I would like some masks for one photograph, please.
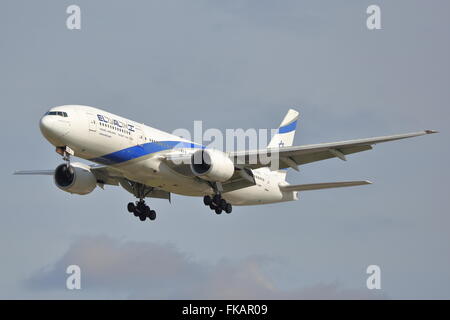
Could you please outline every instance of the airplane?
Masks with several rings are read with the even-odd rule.
[[[52,170],[15,171],[16,175],[52,175],[57,188],[72,194],[85,195],[91,193],[97,186],[103,189],[105,185],[121,186],[137,198],[135,202],[128,203],[127,210],[142,221],[156,219],[156,212],[145,203],[145,198],[157,198],[170,200],[172,193],[187,196],[203,197],[203,203],[217,214],[224,212],[231,213],[234,206],[266,204],[298,200],[298,193],[311,190],[366,185],[372,183],[366,180],[292,185],[286,181],[287,169],[292,168],[298,171],[298,166],[331,158],[337,158],[345,161],[347,155],[372,149],[375,144],[436,133],[432,130],[355,140],[297,146],[293,146],[294,137],[300,113],[290,108],[266,148],[253,150],[245,150],[226,152],[201,145],[174,135],[90,106],[74,105],[66,105],[51,108],[43,115],[39,123],[41,133],[53,145],[65,162]],[[277,153],[278,166],[273,168],[262,157]],[[95,164],[71,162],[71,156],[87,160]]]

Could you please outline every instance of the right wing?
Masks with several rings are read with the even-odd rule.
[[[256,184],[255,179],[251,170],[247,168],[242,168],[236,167],[233,176],[227,181],[222,183],[223,192],[228,192],[252,186]],[[171,169],[180,174],[189,177],[199,179],[192,171],[190,165],[191,155],[186,155],[182,154],[172,153],[160,157]],[[209,182],[202,180],[206,183]]]
[[[231,152],[229,155],[236,165],[243,165],[246,167],[254,169],[266,166],[271,166],[271,157],[279,161],[279,169],[291,167],[298,171],[297,166],[309,163],[336,157],[346,161],[346,155],[373,149],[372,145],[380,143],[403,139],[435,133],[438,131],[429,130],[418,132],[363,139],[358,139],[345,141],[299,146],[283,147],[272,149],[269,148],[257,150],[250,150]]]
[[[332,188],[347,187],[364,185],[371,184],[371,182],[369,181],[348,181],[344,182],[339,182],[319,183],[313,184],[291,185],[280,185],[280,190],[283,191],[304,191],[324,189]]]

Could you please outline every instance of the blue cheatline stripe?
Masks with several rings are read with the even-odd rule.
[[[287,125],[283,126],[278,129],[278,133],[283,134],[283,133],[287,133],[295,130],[296,129],[297,121],[298,120],[296,120],[291,123]]]
[[[89,160],[91,161],[106,165],[111,165],[116,164],[134,159],[154,153],[166,150],[177,148],[206,148],[203,146],[198,144],[178,141],[160,141],[158,142],[152,142],[134,146],[124,149],[102,156],[95,158]]]

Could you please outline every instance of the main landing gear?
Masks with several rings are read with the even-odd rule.
[[[216,194],[212,197],[208,195],[204,196],[203,201],[205,205],[210,207],[210,209],[215,211],[216,214],[221,214],[223,210],[224,211],[228,214],[232,212],[232,205],[222,198],[220,194]]]
[[[152,186],[151,188],[139,183],[130,182],[131,186],[131,190],[133,193],[139,200],[134,203],[130,202],[127,206],[128,212],[133,213],[135,217],[138,217],[141,221],[145,221],[147,218],[152,221],[156,219],[156,213],[153,209],[152,211],[149,206],[145,204],[144,198],[148,196],[153,190]]]
[[[156,219],[156,213],[155,211],[150,209],[150,207],[146,205],[144,200],[141,199],[135,203],[132,202],[128,203],[127,208],[129,212],[134,214],[134,216],[138,217],[141,221],[145,221],[147,218],[153,221],[154,220]]]

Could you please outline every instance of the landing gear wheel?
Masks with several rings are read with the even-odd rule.
[[[213,201],[216,205],[219,205],[220,204],[221,196],[220,194],[216,194],[215,196],[214,194]]]
[[[206,206],[208,206],[212,203],[212,199],[209,195],[205,195],[207,196],[204,196],[203,201]]]
[[[139,212],[144,213],[147,207],[145,204],[146,203],[142,200],[140,200],[137,204],[136,206],[138,211],[141,211]]]
[[[228,214],[230,214],[232,211],[232,205],[229,203],[227,203],[225,208],[225,212]]]
[[[225,210],[227,203],[224,199],[221,199],[219,203],[219,207],[223,210]]]
[[[127,206],[128,211],[133,213],[135,217],[138,217],[141,221],[145,221],[148,217],[151,221],[156,219],[156,213],[155,211],[150,209],[150,207],[146,205],[144,199],[143,201],[142,199],[135,203],[129,202]]]
[[[222,213],[222,209],[220,208],[216,208],[215,211],[215,213],[219,215],[220,214]]]
[[[216,207],[212,202],[209,206],[211,210],[215,210],[216,208]]]
[[[131,212],[142,221],[144,221],[148,218],[155,217],[156,215],[145,203],[144,199],[149,196],[154,189],[154,187],[147,186],[147,185],[132,181],[128,180],[127,181],[130,188],[131,186],[131,190],[127,189],[139,200],[134,203],[129,203],[127,209]]]
[[[135,204],[131,202],[129,204],[128,202],[127,208],[128,212],[132,213],[135,212],[136,208]]]

